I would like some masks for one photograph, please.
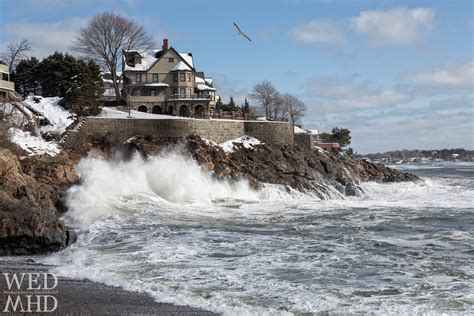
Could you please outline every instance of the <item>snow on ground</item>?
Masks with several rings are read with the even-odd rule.
[[[56,143],[50,142],[44,140],[40,137],[32,136],[30,132],[24,131],[18,128],[10,128],[9,131],[11,141],[16,144],[24,150],[28,152],[29,156],[41,154],[47,154],[51,156],[55,156],[57,154],[61,151]]]
[[[65,133],[68,126],[74,122],[74,118],[75,114],[65,109],[57,103],[62,99],[58,97],[28,96],[24,102],[33,109],[41,113],[45,117],[50,121],[50,125],[44,126],[39,129],[43,133],[54,132],[60,134]],[[40,100],[39,103],[35,103],[35,99]]]
[[[174,116],[159,114],[154,114],[141,112],[132,110],[131,113],[131,118],[146,119],[190,119],[192,118]],[[121,111],[113,108],[108,107],[104,107],[103,109],[102,107],[102,112],[98,115],[99,117],[110,118],[129,118],[128,116],[128,112]]]
[[[241,137],[236,139],[230,140],[220,144],[219,145],[226,153],[230,153],[234,151],[236,147],[235,144],[242,144],[246,149],[252,148],[257,145],[262,144],[259,140],[250,136],[245,135]]]

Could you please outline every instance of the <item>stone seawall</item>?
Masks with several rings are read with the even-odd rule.
[[[195,133],[203,138],[219,143],[246,135],[254,137],[265,143],[281,145],[284,144],[293,144],[293,129],[290,123],[259,121],[206,120],[202,119],[137,119],[89,117],[84,123],[79,130],[72,131],[62,146],[66,149],[73,149],[83,143],[88,142],[94,139],[106,138],[111,144],[121,144],[133,136],[140,135],[145,137],[150,136],[155,138],[160,137],[184,137]]]

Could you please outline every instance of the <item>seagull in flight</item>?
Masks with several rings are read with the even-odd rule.
[[[241,30],[238,25],[235,22],[233,23],[235,27],[237,30],[237,34],[242,36],[246,38],[249,42],[250,41],[252,40],[242,31]]]

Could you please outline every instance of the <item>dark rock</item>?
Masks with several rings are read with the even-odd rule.
[[[419,180],[415,175],[401,172],[378,164],[374,164],[344,156],[332,154],[323,151],[306,149],[298,145],[293,146],[259,145],[249,150],[238,144],[234,152],[227,154],[218,146],[213,146],[196,135],[192,135],[184,138],[168,138],[146,139],[142,137],[136,137],[125,144],[126,151],[135,150],[145,157],[150,157],[156,155],[166,148],[178,146],[183,154],[191,157],[208,171],[212,171],[214,178],[232,180],[246,178],[254,188],[260,187],[261,183],[269,183],[285,185],[301,191],[311,191],[319,193],[323,198],[328,192],[327,187],[331,186],[347,196],[357,195],[360,190],[359,184],[366,181],[387,182],[410,181]]]

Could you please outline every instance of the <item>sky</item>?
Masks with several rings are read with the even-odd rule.
[[[400,149],[474,148],[474,2],[458,0],[415,1],[361,0],[276,0],[272,1],[218,0],[171,1],[151,0],[0,0],[0,47],[2,51],[8,41],[29,38],[33,45],[32,55],[42,58],[56,51],[69,52],[70,43],[79,29],[85,26],[92,16],[107,11],[122,14],[142,25],[161,48],[162,38],[168,38],[170,45],[182,52],[193,52],[196,69],[214,78],[214,84],[225,103],[231,96],[240,104],[255,85],[264,80],[270,80],[280,92],[294,94],[306,103],[308,109],[302,123],[304,128],[329,131],[334,127],[345,127],[351,130],[353,149],[359,153],[379,152]],[[252,38],[252,43],[235,34],[234,21]]]

